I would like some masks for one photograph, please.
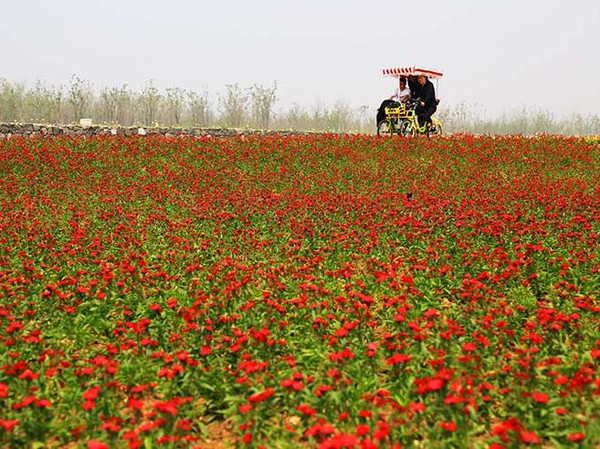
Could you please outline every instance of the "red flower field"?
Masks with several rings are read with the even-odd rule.
[[[225,138],[128,138],[7,140],[0,143],[0,447],[289,447],[352,448],[433,447],[594,447],[600,444],[600,145],[575,138],[457,136],[432,140],[323,135]]]

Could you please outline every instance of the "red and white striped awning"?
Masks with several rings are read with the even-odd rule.
[[[382,70],[383,76],[394,77],[399,77],[424,75],[431,78],[440,78],[444,75],[441,71],[425,69],[413,66],[408,66],[404,67],[400,67],[388,68]]]

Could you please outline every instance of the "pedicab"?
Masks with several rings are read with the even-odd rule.
[[[419,123],[418,105],[421,99],[412,97],[404,102],[399,102],[391,100],[385,100],[379,108],[377,116],[377,135],[396,134],[403,136],[428,135],[441,135],[443,131],[442,123],[436,117],[431,117],[431,125],[424,123]],[[428,78],[436,80],[436,92],[437,90],[437,82],[444,75],[441,71],[425,69],[413,66],[382,69],[383,76],[397,78],[399,87],[401,78],[416,77],[423,75]],[[436,104],[440,102],[436,97]]]

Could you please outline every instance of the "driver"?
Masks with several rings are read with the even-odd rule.
[[[429,81],[427,77],[423,75],[420,75],[416,78],[419,85],[419,97],[416,109],[416,113],[420,124],[425,123],[426,121],[428,127],[432,126],[431,116],[436,112],[437,106],[437,102],[435,94],[435,90],[433,84]]]

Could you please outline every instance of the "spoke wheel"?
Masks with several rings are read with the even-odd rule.
[[[433,119],[433,125],[435,125],[431,128],[430,133],[432,135],[442,135],[443,133],[443,128],[441,123],[439,120]]]
[[[384,119],[379,122],[377,126],[377,135],[381,135],[390,134],[391,136],[392,131],[392,127],[390,122],[386,119]]]
[[[416,135],[428,135],[427,132],[427,127],[420,124],[417,116],[415,116],[415,119],[413,125],[413,134]]]
[[[406,137],[415,135],[415,131],[412,123],[408,120],[403,120],[400,125],[399,129],[399,133],[400,135]]]

